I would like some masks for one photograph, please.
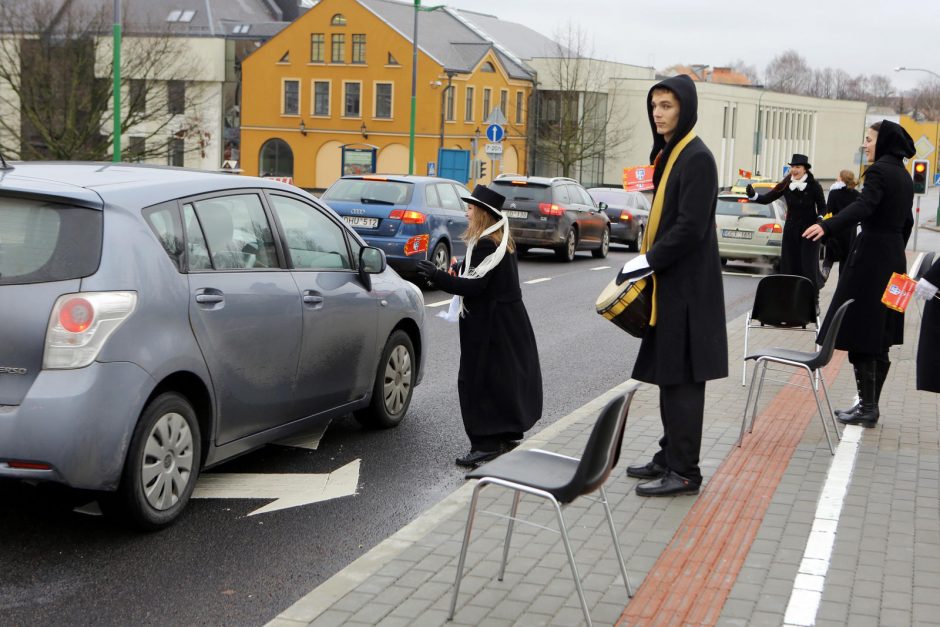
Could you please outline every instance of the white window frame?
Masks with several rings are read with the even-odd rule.
[[[318,118],[327,118],[331,117],[332,109],[332,79],[311,79],[311,103],[310,116]],[[325,115],[316,113],[316,83],[326,83],[328,88],[327,105],[327,112]]]
[[[395,84],[391,81],[381,80],[373,81],[372,118],[376,120],[389,121],[394,119]],[[378,85],[389,85],[391,89],[389,108],[389,117],[380,117],[377,115],[378,103]]]
[[[343,80],[342,83],[343,87],[342,94],[341,117],[347,119],[362,119],[363,115],[362,106],[363,99],[362,80]],[[346,106],[347,84],[359,84],[359,114],[355,116],[346,115]]]
[[[301,112],[302,92],[301,79],[293,77],[282,77],[281,81],[280,102],[280,113],[281,117],[301,117]],[[297,83],[297,90],[298,96],[297,109],[297,113],[286,113],[286,86],[287,82],[293,82]]]
[[[525,120],[524,110],[525,94],[524,90],[516,90],[516,103],[515,124],[524,124]]]

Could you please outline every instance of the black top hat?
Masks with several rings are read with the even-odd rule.
[[[483,185],[477,185],[470,196],[466,196],[460,197],[463,201],[482,208],[488,211],[499,220],[505,216],[500,212],[506,197]]]
[[[789,164],[791,166],[803,166],[807,169],[811,169],[811,165],[808,160],[807,156],[802,154],[794,153],[791,160]]]

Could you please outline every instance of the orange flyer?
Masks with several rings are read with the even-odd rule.
[[[641,166],[625,167],[623,171],[623,188],[627,191],[647,191],[653,189],[653,165],[645,165]]]

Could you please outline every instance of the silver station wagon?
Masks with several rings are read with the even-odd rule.
[[[59,482],[77,488],[104,491],[103,508],[146,530],[169,525],[187,504],[201,469],[350,412],[366,427],[393,427],[403,419],[422,373],[424,303],[421,291],[388,268],[383,251],[367,246],[331,209],[297,188],[256,178],[126,164],[12,163],[0,176],[0,477]]]

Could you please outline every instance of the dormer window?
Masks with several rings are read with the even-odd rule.
[[[338,13],[333,16],[331,20],[331,26],[344,26],[348,23],[344,15]]]
[[[251,25],[249,24],[241,24],[233,26],[233,34],[246,34],[249,32]]]
[[[166,19],[167,22],[179,22],[188,23],[192,21],[195,15],[195,10],[173,10],[168,15]]]

